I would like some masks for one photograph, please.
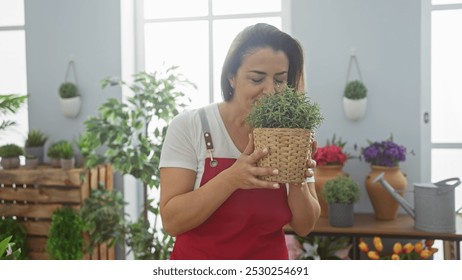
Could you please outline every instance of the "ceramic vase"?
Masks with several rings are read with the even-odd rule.
[[[324,199],[323,194],[323,188],[325,184],[328,180],[336,178],[338,176],[348,176],[343,170],[343,165],[324,165],[322,166],[317,166],[314,171],[315,183],[315,187],[319,203],[321,207],[321,217],[328,217],[328,205]]]
[[[367,177],[366,176],[365,184],[368,195],[374,210],[376,220],[392,220],[396,218],[400,204],[397,202],[379,182],[374,182],[377,176],[383,172],[385,180],[394,188],[399,195],[403,196],[408,184],[406,176],[401,171],[400,166],[392,167],[376,166],[372,164],[371,170]]]

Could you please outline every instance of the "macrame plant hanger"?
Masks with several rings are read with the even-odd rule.
[[[81,105],[81,100],[80,95],[77,94],[77,96],[70,98],[66,98],[60,97],[60,107],[62,112],[66,117],[71,118],[75,118],[79,114]],[[68,62],[63,84],[68,82],[72,82],[77,86],[77,77],[75,63],[73,59],[71,58]],[[69,79],[69,78],[71,74],[73,78],[73,82]]]
[[[344,96],[343,99],[343,105],[345,113],[348,119],[356,121],[362,118],[365,114],[366,109],[367,105],[367,98],[357,99],[351,99]],[[357,70],[358,76],[358,80],[363,84],[364,84],[358,60],[355,53],[353,51],[350,57],[348,66],[346,79],[346,83],[345,88],[351,82],[350,77],[352,67],[355,65]]]

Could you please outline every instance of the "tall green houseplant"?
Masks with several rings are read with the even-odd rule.
[[[0,95],[0,116],[1,120],[0,125],[0,132],[6,130],[7,128],[16,124],[14,121],[6,119],[6,115],[10,113],[14,114],[15,113],[16,113],[27,98],[27,96],[21,96],[12,94],[9,94],[5,95]]]
[[[140,180],[144,187],[144,213],[138,222],[141,226],[147,222],[147,212],[153,212],[155,219],[154,224],[149,226],[153,231],[155,245],[165,243],[165,247],[156,248],[159,250],[168,250],[171,245],[171,240],[163,240],[156,227],[159,213],[158,202],[153,206],[153,201],[148,200],[148,189],[158,189],[160,184],[159,171],[158,167],[163,140],[167,129],[167,125],[173,117],[179,113],[179,109],[185,107],[189,100],[179,87],[190,86],[195,86],[177,72],[177,67],[171,67],[166,70],[152,73],[144,72],[137,73],[133,76],[134,80],[130,83],[117,79],[109,78],[102,80],[102,88],[118,85],[124,87],[128,87],[132,93],[125,102],[111,98],[98,109],[98,116],[89,118],[85,121],[86,133],[98,143],[97,147],[105,147],[103,154],[99,153],[95,150],[86,156],[86,167],[92,167],[103,162],[108,162],[112,164],[114,169],[124,175],[128,174]],[[135,234],[128,233],[127,236],[139,236],[139,233]],[[145,231],[144,235],[149,235],[149,231]],[[126,242],[133,243],[133,239]],[[132,250],[138,247],[133,245]],[[163,257],[166,254],[158,254]],[[146,227],[139,226],[138,229]],[[141,253],[133,252],[137,255]]]

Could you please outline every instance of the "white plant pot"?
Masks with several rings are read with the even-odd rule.
[[[60,107],[62,112],[66,117],[70,118],[74,118],[79,114],[81,105],[81,100],[80,96],[75,96],[77,97],[69,98],[60,98]]]
[[[367,105],[367,98],[365,98],[357,100],[349,99],[345,97],[343,99],[344,110],[346,115],[348,119],[356,121],[357,120],[361,119],[365,114],[366,109]]]

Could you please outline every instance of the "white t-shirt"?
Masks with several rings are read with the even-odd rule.
[[[196,179],[194,189],[199,188],[200,183],[204,170],[204,165],[205,159],[210,156],[207,152],[198,109],[184,111],[176,116],[169,125],[163,146],[160,161],[160,168],[165,167],[176,167],[190,169],[196,172]],[[226,129],[218,109],[218,104],[214,103],[204,107],[209,125],[214,147],[213,158],[232,158],[237,159],[241,153],[235,145],[229,135]]]

